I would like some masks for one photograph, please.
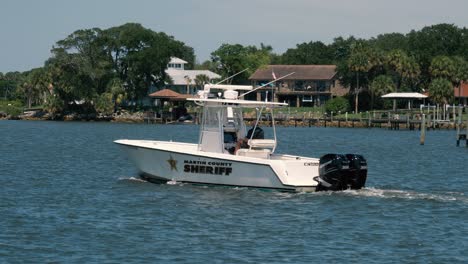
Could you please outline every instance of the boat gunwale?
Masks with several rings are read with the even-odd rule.
[[[149,146],[128,144],[118,141],[133,141],[137,142],[140,141],[158,143],[162,145],[176,144],[177,145],[185,145],[195,147],[199,145],[194,143],[178,142],[157,141],[149,140],[138,140],[120,139],[113,142],[114,143],[127,146],[141,148],[150,149],[154,149],[162,151],[194,156],[199,156],[222,160],[226,159],[234,161],[249,163],[254,164],[261,164],[267,166],[271,166],[271,163],[281,162],[296,161],[317,161],[318,159],[316,158],[300,156],[296,156],[287,154],[272,154],[273,158],[266,159],[264,158],[252,157],[240,156],[231,154],[221,153],[206,152],[198,150],[191,152],[183,152],[179,150],[171,150],[163,148],[159,148],[155,146]],[[222,155],[224,158],[215,157]],[[255,161],[251,161],[252,158]],[[262,161],[264,162],[257,162]]]

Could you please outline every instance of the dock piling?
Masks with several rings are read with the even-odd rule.
[[[457,148],[460,144],[460,141],[465,140],[465,146],[468,147],[468,138],[467,140],[468,132],[468,118],[467,120],[465,133],[464,134],[461,130],[461,127],[463,123],[462,118],[462,107],[460,107],[459,110],[458,121],[456,125],[457,132],[456,139],[456,144]]]
[[[420,144],[420,145],[424,145],[425,143],[425,135],[426,125],[426,121],[425,114],[422,114],[421,127]]]

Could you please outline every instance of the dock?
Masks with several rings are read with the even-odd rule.
[[[269,115],[261,115],[259,124],[263,126],[273,126],[273,121],[276,126],[295,127],[326,127],[349,128],[380,128],[392,130],[417,130],[421,131],[421,145],[424,145],[426,130],[456,130],[456,145],[459,146],[461,142],[465,141],[465,146],[468,147],[468,116],[463,121],[463,112],[467,113],[468,107],[454,106],[452,112],[447,111],[444,115],[431,111],[414,111],[394,113],[387,111],[375,111],[362,113],[358,115],[360,117],[348,117],[348,114],[338,116],[307,113],[276,113],[274,119]],[[149,124],[170,124],[181,123],[174,118],[174,114],[170,112],[156,112],[148,111],[143,114],[143,122]],[[255,112],[248,114],[244,114],[244,119],[247,124],[253,124],[257,119]],[[189,123],[198,124],[200,113],[191,113],[193,120]]]
[[[411,119],[405,118],[401,119],[383,118],[341,118],[321,117],[313,118],[297,116],[291,116],[287,117],[275,117],[274,121],[276,125],[284,126],[305,127],[310,127],[314,126],[321,127],[356,128],[385,128],[391,130],[420,130],[423,122],[422,118],[418,119]],[[456,129],[457,125],[456,122],[452,122],[445,120],[435,120],[428,116],[425,123],[428,130],[433,129]],[[262,118],[261,124],[265,126],[271,126],[271,122],[274,122],[269,118]],[[243,117],[248,122],[252,122],[257,119],[253,117]]]

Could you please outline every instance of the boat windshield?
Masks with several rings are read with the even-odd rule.
[[[243,121],[242,108],[235,105],[223,105],[218,104],[214,105],[205,105],[200,129],[199,149],[203,151],[218,152],[232,152],[238,139],[245,137],[245,126]]]

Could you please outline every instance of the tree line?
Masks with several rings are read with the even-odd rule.
[[[57,42],[51,50],[52,56],[45,62],[44,66],[23,73],[13,72],[2,74],[0,86],[5,99],[23,99],[28,107],[42,103],[51,112],[60,113],[66,111],[97,112],[104,113],[113,112],[116,106],[124,100],[137,102],[146,96],[149,87],[153,86],[158,87],[169,81],[165,73],[166,66],[172,56],[184,58],[189,62],[189,66],[194,64],[195,56],[192,48],[164,33],[152,31],[134,23],[130,23],[104,30],[96,28],[75,31],[64,39]]]
[[[274,53],[272,47],[263,43],[259,46],[234,44],[223,44],[216,50],[212,52],[210,60],[196,64],[194,49],[162,32],[155,32],[132,22],[119,26],[103,30],[98,28],[78,30],[56,43],[51,50],[52,55],[42,67],[25,72],[16,72],[0,73],[0,96],[8,100],[22,100],[26,106],[42,105],[52,112],[74,111],[74,110],[104,113],[111,113],[123,102],[138,102],[147,95],[149,87],[161,87],[172,82],[164,71],[171,57],[175,56],[186,60],[188,69],[209,69],[225,77],[249,69],[229,80],[233,83],[240,84],[249,83],[248,77],[258,68],[270,64],[337,64],[337,78],[343,86],[350,87],[349,97],[356,110],[383,107],[379,95],[389,92],[429,92],[434,103],[454,103],[453,88],[468,80],[468,29],[449,24],[439,24],[425,27],[420,30],[413,30],[406,34],[396,33],[382,34],[369,39],[361,39],[353,37],[337,37],[330,45],[317,40],[299,44],[281,54]]]

